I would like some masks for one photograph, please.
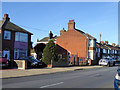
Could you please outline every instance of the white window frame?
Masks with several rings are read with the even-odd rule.
[[[26,33],[19,32],[15,32],[15,41],[26,42],[28,42],[28,34]],[[23,38],[24,36],[24,40]]]
[[[106,53],[106,49],[103,49],[103,53]]]
[[[14,59],[18,59],[19,57],[19,49],[14,49]],[[15,55],[17,51],[17,58],[15,58]]]
[[[11,38],[11,32],[6,30],[4,32],[4,39],[10,40]],[[8,33],[8,37],[7,35]]]
[[[14,49],[14,59],[19,59],[20,53],[20,49]],[[17,51],[17,58],[15,58],[15,55]],[[27,51],[29,50],[24,51],[26,52],[26,57],[27,55]]]
[[[92,47],[92,41],[93,40],[89,39],[89,47]]]

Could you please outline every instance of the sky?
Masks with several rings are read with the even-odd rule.
[[[41,39],[49,35],[49,31],[52,31],[54,35],[60,35],[60,29],[61,31],[64,27],[66,31],[67,29],[68,31],[68,21],[74,19],[75,21],[76,30],[77,29],[84,31],[86,33],[88,33],[96,38],[99,43],[100,38],[99,37],[99,36],[101,32],[103,42],[104,41],[107,40],[110,44],[114,43],[118,44],[118,3],[116,2],[3,2],[2,5],[2,18],[6,13],[9,14],[10,20],[10,21],[19,26],[27,30],[28,31],[33,33],[32,38],[33,45],[35,45],[37,40],[37,39]]]

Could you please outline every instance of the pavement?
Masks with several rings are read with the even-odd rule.
[[[60,72],[64,72],[73,71],[86,69],[99,68],[103,67],[104,66],[100,66],[96,65],[98,66],[78,66],[66,67],[62,67],[48,68],[41,68],[37,69],[39,68],[35,69],[36,68],[32,69],[27,69],[23,70],[17,69],[10,69],[0,70],[0,77],[1,79],[6,78],[13,78],[27,76],[39,75],[44,74],[48,74]]]
[[[23,87],[23,89],[27,88],[31,90],[31,89],[35,90],[33,89],[40,88],[38,89],[43,88],[66,88],[64,89],[69,88],[69,89],[72,88],[85,88],[89,89],[90,87],[90,89],[94,88],[96,89],[101,88],[105,88],[105,90],[108,88],[108,89],[112,89],[114,86],[114,82],[115,76],[117,72],[118,67],[117,66],[109,67],[92,68],[93,66],[91,67],[90,65],[91,68],[88,69],[88,68],[84,70],[78,70],[66,72],[54,73],[50,74],[36,75],[29,76],[25,77],[15,78],[2,79],[2,88],[12,88],[11,90],[14,88],[18,88],[16,90],[19,88],[22,89]],[[76,68],[74,67],[69,67],[72,68]]]

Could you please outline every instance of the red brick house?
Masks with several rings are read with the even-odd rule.
[[[58,57],[60,58],[59,62],[60,60],[64,59],[63,61],[65,60],[64,65],[68,66],[72,64],[73,65],[86,65],[89,60],[91,60],[91,63],[89,64],[97,64],[100,58],[111,56],[116,57],[120,57],[120,47],[118,45],[112,44],[113,45],[108,44],[108,41],[105,41],[105,44],[102,40],[100,43],[96,42],[97,41],[96,38],[95,38],[87,33],[84,32],[75,28],[75,24],[74,20],[69,20],[68,24],[68,28],[67,32],[63,27],[63,30],[60,30],[60,36],[53,36],[52,32],[49,33],[49,37],[45,37],[42,39],[37,41],[37,45],[40,44],[47,44],[49,40],[51,40],[52,39],[56,44],[58,51],[57,49]],[[63,62],[61,60],[62,63],[63,66]],[[57,65],[61,65],[59,64],[61,63],[57,64]]]
[[[9,19],[8,14],[4,14],[3,20],[0,21],[1,27],[0,32],[1,30],[0,36],[2,39],[2,51],[1,49],[2,55],[4,58],[6,55],[8,60],[12,60],[17,59],[21,57],[28,56],[30,55],[31,41],[31,35],[33,34],[24,29],[16,25],[11,22],[10,21],[10,17]]]
[[[87,60],[90,59],[93,61],[97,60],[96,59],[96,38],[95,38],[87,33],[84,32],[75,28],[75,24],[74,20],[69,20],[68,25],[68,29],[67,31],[63,29],[64,30],[60,30],[60,36],[53,36],[53,34],[50,34],[51,32],[49,34],[49,37],[45,37],[42,39],[37,41],[37,45],[42,44],[47,44],[49,40],[51,40],[52,39],[56,45],[57,46],[57,50],[56,50],[58,54],[58,56],[62,61],[61,60],[63,67],[65,64],[65,66],[69,66],[71,63],[72,61],[72,65],[80,65],[82,61],[83,63],[84,61],[85,66],[87,64]],[[60,66],[60,62],[59,64],[56,65],[59,66]],[[63,64],[64,61],[64,65]],[[62,60],[63,59],[65,60]]]
[[[95,61],[96,59],[96,46],[95,48],[96,44],[95,46],[96,42],[96,38],[95,38],[92,36],[82,31],[75,28],[75,24],[74,20],[69,20],[68,24],[68,28],[67,32],[66,30],[61,30],[61,35],[57,38],[56,43],[57,44],[61,47],[65,49],[66,51],[67,49],[68,55],[66,56],[70,55],[70,57],[68,59],[69,62],[73,57],[75,60],[74,62],[77,64],[81,61],[84,60],[86,63],[88,59],[92,59],[90,60]]]

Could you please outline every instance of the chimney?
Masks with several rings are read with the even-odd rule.
[[[106,46],[108,43],[108,41],[105,41]]]
[[[9,21],[10,19],[8,16],[8,14],[4,14],[3,20],[5,21]]]
[[[101,44],[104,44],[104,41],[100,41]]]
[[[119,45],[116,45],[116,47],[119,47]]]
[[[49,35],[49,39],[52,39],[53,35],[53,34],[50,30]]]
[[[115,43],[112,43],[112,46],[115,46]]]
[[[68,25],[68,30],[71,29],[75,29],[75,24],[74,20],[69,20]]]
[[[63,27],[63,30],[60,30],[60,35],[63,35],[66,31]]]

